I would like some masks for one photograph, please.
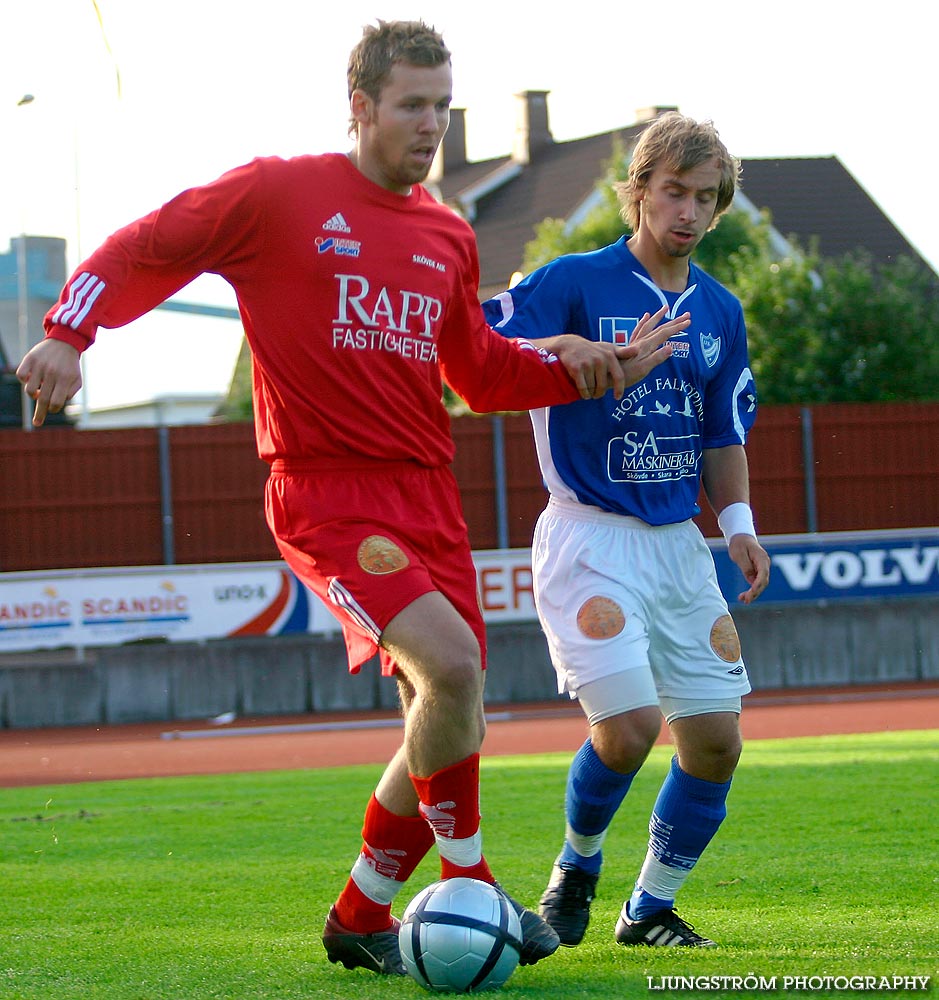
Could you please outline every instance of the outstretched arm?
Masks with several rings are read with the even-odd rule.
[[[221,273],[228,262],[240,258],[260,224],[262,212],[256,190],[263,164],[256,161],[228,172],[211,184],[186,190],[165,205],[110,235],[78,268],[63,288],[59,301],[43,318],[47,337],[28,352],[17,369],[18,378],[36,404],[32,424],[40,427],[49,412],[59,412],[81,387],[79,353],[93,343],[98,327],[120,327],[145,314],[206,270]]]

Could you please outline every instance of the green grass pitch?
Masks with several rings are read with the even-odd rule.
[[[0,997],[4,1000],[312,1000],[316,998],[417,998],[430,995],[410,979],[386,979],[328,964],[319,937],[327,908],[344,882],[360,844],[361,811],[380,768],[351,768],[0,789]],[[604,1000],[613,997],[848,995],[819,977],[928,976],[939,989],[939,836],[937,832],[939,731],[755,741],[747,745],[731,794],[728,819],[681,894],[678,911],[720,945],[719,949],[624,949],[612,941],[613,924],[645,853],[647,816],[668,763],[668,748],[657,748],[635,783],[604,845],[606,863],[585,942],[532,967],[519,969],[499,993],[506,998]],[[513,895],[536,905],[562,837],[564,784],[569,754],[483,758],[484,850],[498,878]],[[410,896],[439,876],[435,855],[425,861],[394,907],[399,915]],[[804,977],[802,991],[784,978]]]

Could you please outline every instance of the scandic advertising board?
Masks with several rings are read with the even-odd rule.
[[[0,574],[0,652],[105,646],[143,640],[186,641],[292,633],[337,634],[339,625],[323,604],[281,562],[262,562]],[[939,528],[876,532],[770,536],[762,540],[772,558],[771,582],[759,603],[827,602],[871,598],[901,598],[939,594]],[[474,552],[482,606],[488,624],[536,621],[529,549],[507,549]],[[723,541],[710,541],[721,587],[732,608],[746,583],[729,559]]]

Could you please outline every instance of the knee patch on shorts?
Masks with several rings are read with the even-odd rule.
[[[576,616],[577,629],[585,638],[597,640],[610,639],[622,632],[626,622],[626,616],[621,606],[614,599],[601,595],[588,597],[580,606]]]
[[[709,639],[711,648],[716,655],[726,662],[735,663],[741,658],[741,646],[738,634],[732,617],[728,614],[720,617],[713,623]]]

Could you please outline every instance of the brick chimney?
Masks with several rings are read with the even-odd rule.
[[[467,164],[465,108],[450,108],[450,124],[442,142],[438,148],[428,179],[431,182],[439,181],[445,175],[457,170]]]
[[[512,158],[516,163],[526,164],[531,162],[541,150],[553,144],[553,138],[549,129],[547,102],[548,91],[528,90],[516,95],[517,101],[516,127],[513,148]]]
[[[637,109],[636,114],[636,124],[646,124],[651,122],[665,113],[679,110],[677,106],[664,105],[662,106],[650,106],[645,108]]]

